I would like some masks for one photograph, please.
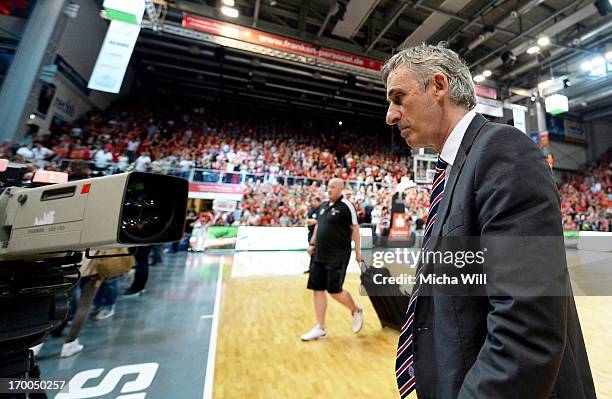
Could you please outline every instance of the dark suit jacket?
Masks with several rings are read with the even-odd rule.
[[[515,128],[490,122],[478,113],[467,129],[446,184],[445,192],[432,233],[434,241],[451,236],[475,236],[481,239],[502,237],[501,255],[485,262],[487,278],[487,294],[479,296],[442,295],[436,285],[421,286],[416,309],[414,343],[416,386],[418,398],[531,399],[559,398],[564,399],[583,399],[596,397],[585,347],[567,272],[558,192],[543,154],[530,138]],[[527,236],[535,236],[548,240],[544,249],[538,238],[521,242]],[[434,271],[425,263],[423,271],[425,275]],[[527,264],[533,273],[524,273]],[[550,272],[557,280],[545,276]]]

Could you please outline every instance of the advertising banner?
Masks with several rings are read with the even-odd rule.
[[[189,183],[189,198],[194,198],[220,200],[239,201],[243,198],[243,187],[239,185],[210,183]]]
[[[406,217],[404,212],[399,213],[394,213],[392,219],[392,225],[389,234],[389,241],[408,241],[410,238],[410,233],[409,226],[405,219]]]
[[[304,227],[270,227],[248,226],[241,226],[238,231],[236,247],[236,251],[263,250],[263,251],[274,250],[306,250],[308,246],[308,230]]]
[[[184,13],[182,23],[183,27],[226,37],[262,46],[286,51],[350,65],[375,71],[379,71],[382,67],[382,63],[379,61],[356,55],[320,47],[300,41],[289,39],[233,24],[197,16],[188,13]]]
[[[213,202],[213,210],[219,212],[232,212],[236,209],[237,203],[236,201],[227,200],[223,199],[215,199]]]
[[[586,137],[584,129],[582,123],[569,119],[565,119],[564,121],[565,139],[569,141],[573,141],[577,142],[582,143],[586,142]]]
[[[512,109],[513,117],[513,123],[516,128],[520,130],[524,133],[526,133],[526,124],[525,111],[518,109]]]
[[[258,226],[240,226],[238,229],[236,245],[236,251],[250,251],[305,250],[308,248],[308,230],[304,227],[280,227]],[[371,249],[373,245],[371,228],[360,228],[360,232],[362,249]],[[355,243],[351,242],[353,249]]]
[[[205,243],[205,248],[226,249],[234,249],[236,244],[236,239],[238,231],[238,227],[232,226],[210,226],[208,228],[207,237]]]
[[[497,98],[497,93],[496,89],[489,87],[479,85],[475,85],[475,93],[477,96],[491,99],[496,100]]]
[[[110,22],[110,24],[87,87],[96,90],[113,93],[119,93],[134,47],[140,31],[140,26],[115,20]]]
[[[503,117],[503,104],[501,101],[489,99],[484,97],[476,96],[477,102],[475,109],[475,111],[484,114],[496,117]]]
[[[141,24],[143,15],[145,10],[145,0],[104,0],[103,6],[107,13],[109,20],[118,20],[123,22],[137,25]]]

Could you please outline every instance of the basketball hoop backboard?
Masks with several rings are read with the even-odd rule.
[[[414,160],[413,166],[414,176],[414,181],[419,184],[432,184],[435,173],[435,166],[438,158],[434,155],[422,154],[412,156]]]

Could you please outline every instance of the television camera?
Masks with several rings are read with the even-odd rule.
[[[89,257],[89,250],[154,244],[179,240],[182,236],[185,220],[188,191],[188,182],[182,178],[147,173],[135,172],[71,181],[61,179],[59,184],[42,185],[36,174],[29,182],[23,182],[27,169],[25,165],[13,164],[1,159],[0,166],[0,378],[34,378],[40,375],[30,348],[40,343],[48,332],[58,327],[66,319],[71,295],[79,280],[78,266],[84,254]]]

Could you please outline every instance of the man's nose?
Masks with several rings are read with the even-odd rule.
[[[388,125],[392,125],[397,124],[400,119],[401,116],[397,106],[395,104],[391,103],[388,108],[387,114],[386,117],[386,122]]]

